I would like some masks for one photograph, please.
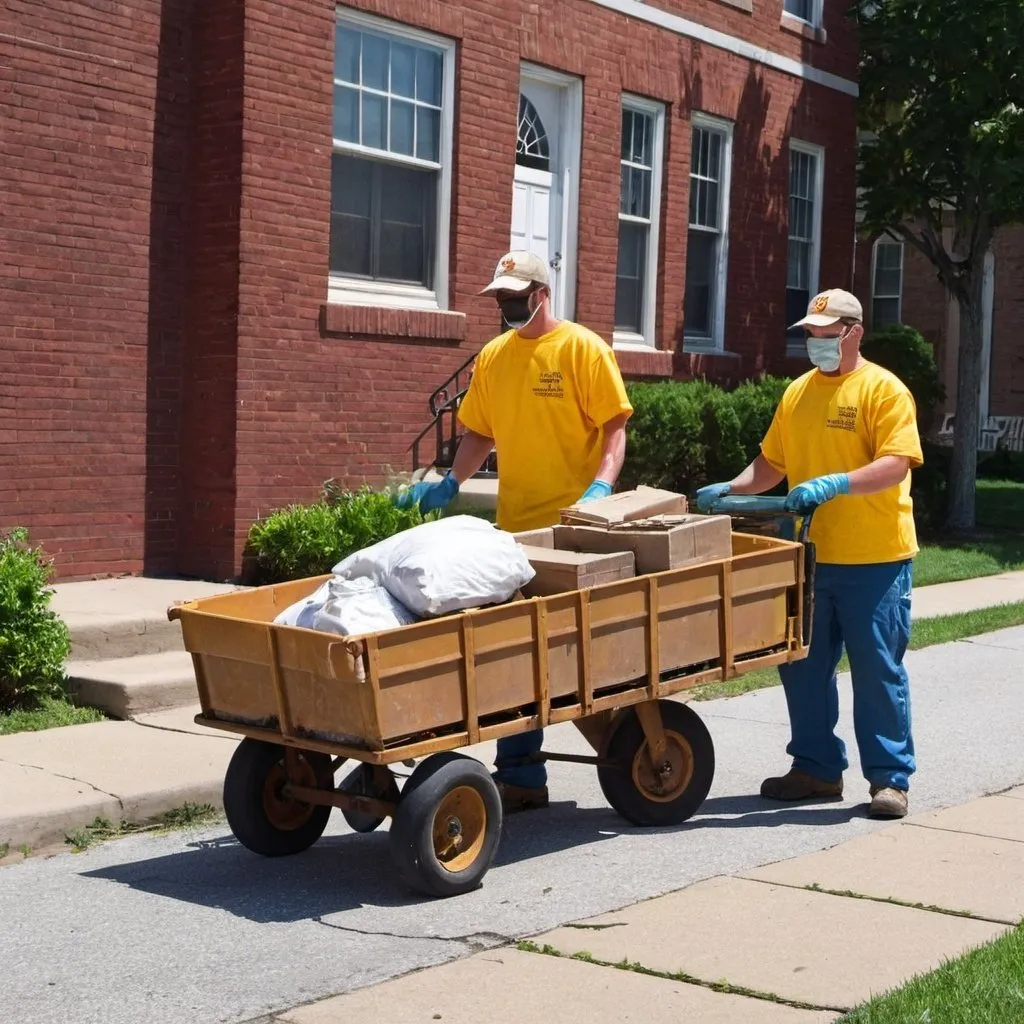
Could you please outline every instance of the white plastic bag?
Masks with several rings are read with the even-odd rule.
[[[416,526],[352,555],[333,567],[336,574],[349,578],[364,576],[385,587],[394,599],[423,617],[450,614],[459,610],[507,601],[536,574],[525,553],[512,536],[478,517],[456,516]]]
[[[330,580],[326,581],[311,594],[289,606],[277,615],[273,621],[277,624],[314,629],[312,622],[316,614],[328,599]]]
[[[336,577],[328,582],[329,596],[321,609],[314,615],[312,628],[347,636],[360,635],[388,630],[418,622],[417,616],[393,598],[385,588],[364,577],[350,580]]]
[[[397,628],[418,621],[416,616],[392,597],[388,591],[369,578],[346,579],[335,576],[323,584],[312,594],[288,607],[275,618],[274,623],[330,632],[345,636],[360,635]]]

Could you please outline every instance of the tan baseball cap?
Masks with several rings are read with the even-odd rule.
[[[810,300],[806,316],[790,326],[795,327],[807,325],[818,326],[829,326],[844,318],[863,322],[863,312],[861,302],[850,292],[840,289],[830,289],[820,293]]]
[[[523,292],[534,284],[549,286],[548,263],[535,254],[527,251],[510,251],[497,262],[492,282],[479,294],[488,294],[500,291]]]

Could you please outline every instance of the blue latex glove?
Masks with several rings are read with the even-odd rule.
[[[587,502],[598,499],[610,496],[612,492],[612,486],[606,482],[601,480],[595,480],[584,493],[580,499],[579,503]]]
[[[707,513],[716,502],[730,493],[732,486],[728,483],[713,483],[699,489],[695,496],[695,504],[700,512]]]
[[[786,499],[785,506],[787,510],[798,513],[807,514],[822,504],[829,501],[842,494],[849,494],[849,476],[843,473],[825,475],[799,484],[790,491]]]
[[[433,483],[425,482],[418,483],[398,495],[394,502],[397,507],[405,509],[418,505],[421,513],[425,514],[446,507],[459,492],[459,485],[454,476],[449,473],[441,481]]]

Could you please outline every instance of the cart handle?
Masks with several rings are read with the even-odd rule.
[[[759,514],[792,517],[801,521],[798,537],[801,543],[807,542],[814,511],[802,515],[786,508],[786,497],[755,495],[726,495],[715,501],[709,509],[709,514]]]

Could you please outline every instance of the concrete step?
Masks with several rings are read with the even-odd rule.
[[[171,710],[194,704],[198,698],[191,655],[182,650],[101,660],[75,660],[68,663],[69,689],[76,703],[97,708],[118,719],[136,720],[143,715]]]
[[[78,582],[55,585],[51,607],[69,627],[72,643],[71,657],[77,661],[93,661],[183,650],[180,624],[167,620],[167,610],[173,603],[204,597],[237,589],[236,585],[201,581],[134,577]]]

